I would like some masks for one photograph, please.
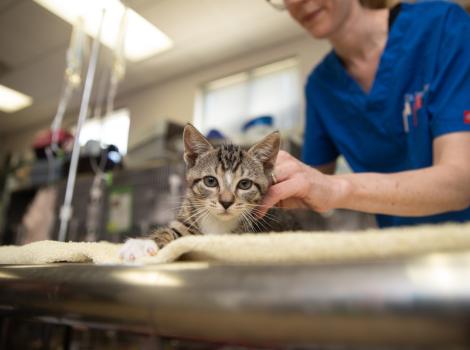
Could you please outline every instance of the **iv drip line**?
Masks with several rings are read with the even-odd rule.
[[[75,89],[78,89],[82,82],[81,75],[83,63],[83,59],[85,48],[85,35],[83,29],[83,21],[79,20],[73,29],[70,43],[66,55],[66,67],[63,84],[62,93],[56,114],[50,126],[51,136],[51,145],[45,149],[45,151],[48,163],[48,183],[52,182],[53,174],[54,160],[59,151],[58,142],[58,133],[63,121],[63,118],[70,99]]]
[[[90,97],[91,95],[96,68],[100,45],[100,40],[104,18],[105,12],[103,9],[98,33],[94,39],[86,78],[85,82],[83,95],[78,118],[75,138],[72,153],[64,202],[63,206],[61,207],[60,216],[59,241],[65,241],[67,232],[68,223],[72,215],[72,208],[71,203],[72,201],[78,163],[80,150],[79,138],[82,127],[86,119],[88,111]]]
[[[53,151],[56,151],[57,143],[57,132],[61,125],[69,100],[74,89],[78,88],[82,84],[81,73],[83,64],[83,60],[85,41],[85,35],[83,29],[83,20],[79,20],[73,30],[71,41],[66,56],[67,64],[64,79],[64,85],[63,94],[59,104],[57,112],[51,125],[52,137],[52,145]]]

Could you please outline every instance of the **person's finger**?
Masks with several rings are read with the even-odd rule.
[[[268,207],[272,207],[273,206],[280,201],[284,200],[293,196],[297,194],[298,190],[298,185],[293,179],[289,179],[281,183],[276,184],[269,189],[267,194],[263,200],[263,204]]]
[[[279,207],[285,209],[301,209],[308,208],[308,207],[303,200],[298,199],[294,198],[287,198],[289,199],[282,200],[282,201],[278,203]]]
[[[287,152],[283,150],[278,151],[277,160],[282,160],[290,157],[290,154]]]
[[[293,166],[291,162],[285,162],[275,166],[273,173],[277,182],[278,183],[282,182],[289,178],[291,174],[292,174],[295,167]]]
[[[258,216],[263,217],[267,211],[277,203],[288,198],[297,196],[299,189],[299,184],[294,179],[289,179],[281,183],[271,186],[260,207],[258,212]]]
[[[253,212],[253,213],[256,218],[260,218],[264,217],[270,208],[271,207],[264,206],[266,205],[260,204]]]
[[[280,151],[277,156],[275,164],[276,164],[276,166],[285,162],[292,158],[292,156],[288,153],[284,151]]]

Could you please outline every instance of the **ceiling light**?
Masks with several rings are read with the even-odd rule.
[[[8,113],[12,113],[29,106],[32,104],[33,100],[31,97],[9,88],[2,85],[0,85],[0,111]]]
[[[88,34],[94,37],[97,35],[103,9],[106,11],[105,14],[101,36],[101,42],[110,48],[114,49],[117,39],[122,16],[125,10],[124,5],[118,0],[34,0],[34,1],[71,24],[75,25],[81,17],[83,19],[84,29]],[[127,27],[125,41],[125,54],[126,58],[132,61],[140,61],[172,47],[173,44],[169,37],[148,21],[138,14],[133,10],[129,8],[127,15]]]

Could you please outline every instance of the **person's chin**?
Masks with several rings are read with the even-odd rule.
[[[303,17],[300,22],[305,29],[314,37],[318,39],[322,39],[327,38],[330,31],[330,23],[327,13],[324,9],[320,9],[310,14]]]
[[[316,39],[327,39],[329,38],[331,34],[331,30],[328,29],[321,26],[306,26],[305,28],[310,34],[312,36]]]

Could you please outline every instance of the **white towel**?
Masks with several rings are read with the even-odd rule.
[[[176,240],[160,250],[156,256],[137,259],[136,264],[158,264],[182,260],[237,263],[268,263],[335,262],[368,259],[376,259],[416,255],[435,252],[462,251],[470,251],[470,223],[400,228],[381,230],[370,230],[362,232],[352,232],[347,234],[320,232],[296,232],[261,234],[190,236]],[[0,264],[44,264],[58,262],[92,262],[98,264],[123,264],[117,255],[121,245],[107,242],[72,242],[41,241],[21,246],[0,246]]]

